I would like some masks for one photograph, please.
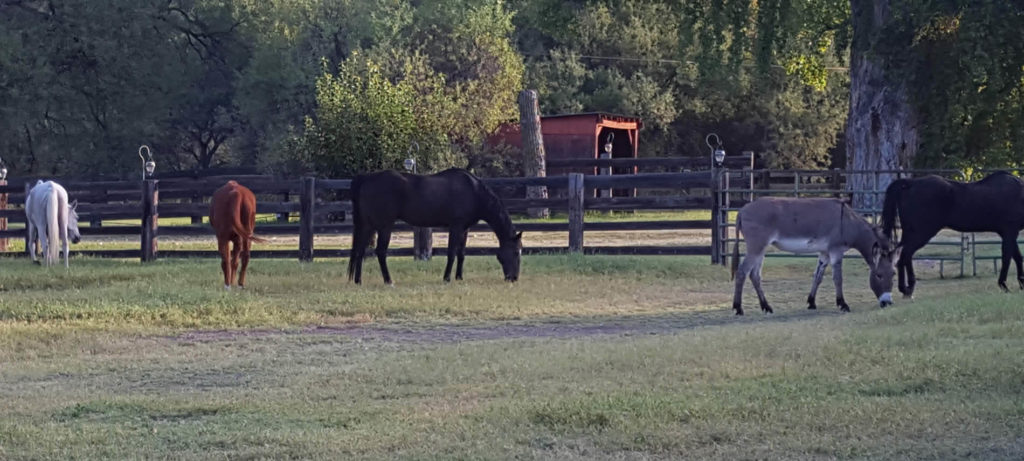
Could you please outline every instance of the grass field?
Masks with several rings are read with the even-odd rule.
[[[393,257],[394,288],[382,285],[375,262],[367,261],[363,287],[351,286],[344,277],[345,261],[254,261],[247,290],[224,292],[215,260],[167,260],[145,265],[132,261],[77,258],[69,271],[31,266],[26,260],[0,260],[0,459],[682,459],[1022,459],[1024,448],[1024,293],[997,293],[994,276],[939,280],[934,269],[919,268],[918,299],[881,310],[866,287],[863,263],[852,260],[845,266],[847,295],[854,312],[842,316],[831,306],[832,288],[828,281],[819,292],[819,312],[803,309],[813,260],[768,260],[764,287],[778,314],[759,315],[751,288],[746,291],[747,317],[731,316],[731,287],[726,270],[697,257],[587,257],[554,255],[525,257],[520,283],[504,283],[494,258],[468,257],[467,281],[441,284],[442,257],[426,263]]]

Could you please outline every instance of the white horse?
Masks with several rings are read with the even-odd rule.
[[[59,262],[59,251],[63,250],[65,266],[69,268],[69,252],[68,237],[72,243],[78,243],[81,237],[78,227],[77,200],[69,205],[66,189],[52,181],[38,181],[26,197],[25,207],[28,237],[28,245],[26,249],[29,253],[33,262],[38,262],[36,258],[37,242],[41,241],[45,264],[49,266]],[[59,239],[61,247],[56,246]]]

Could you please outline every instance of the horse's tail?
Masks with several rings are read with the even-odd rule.
[[[266,240],[255,235],[252,229],[247,229],[242,220],[242,210],[246,203],[245,195],[238,191],[238,213],[233,213],[233,219],[232,226],[236,235],[244,237],[253,242],[262,243],[266,242]],[[255,213],[255,202],[253,199],[253,209],[248,211],[251,213]]]
[[[896,179],[888,186],[884,197],[882,215],[882,227],[883,233],[892,240],[898,213],[898,204],[903,191],[910,187],[907,179]]]
[[[737,234],[737,238],[734,244],[734,247],[731,259],[730,270],[730,280],[734,280],[736,272],[737,272],[739,263],[739,238],[741,230],[741,222],[740,215],[737,215],[736,224]]]
[[[354,275],[356,264],[362,264],[361,258],[367,244],[363,236],[364,232],[363,227],[365,225],[360,208],[360,191],[363,180],[363,176],[356,176],[352,181],[350,187],[350,191],[352,207],[353,227],[352,234],[352,243],[348,268],[348,278],[350,282],[354,280]]]
[[[56,264],[59,259],[60,246],[60,222],[59,217],[60,211],[59,194],[51,187],[50,192],[44,204],[46,207],[46,229],[48,242],[46,248],[45,261],[47,265],[51,265]]]

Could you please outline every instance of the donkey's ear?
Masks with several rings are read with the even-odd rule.
[[[76,210],[77,208],[78,202],[76,198],[70,205],[70,207],[73,209],[71,210]]]
[[[872,256],[873,266],[877,266],[880,260],[881,256],[881,248],[879,244],[875,242],[872,247]]]
[[[891,258],[894,264],[898,261],[901,255],[902,249],[902,244],[901,244],[895,247],[891,254]]]
[[[523,232],[518,232],[515,237],[516,240],[521,240]]]

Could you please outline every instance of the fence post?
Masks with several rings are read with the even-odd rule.
[[[289,219],[289,212],[279,212],[276,218],[278,223],[288,223]],[[290,196],[288,192],[284,192],[282,195],[282,202],[289,202]]]
[[[300,195],[300,215],[299,258],[300,262],[313,262],[314,217],[315,193],[315,178],[311,177],[303,177]]]
[[[723,261],[720,254],[721,244],[721,235],[720,231],[721,223],[721,206],[719,194],[718,179],[718,175],[719,169],[713,166],[709,173],[709,183],[708,187],[711,195],[711,264],[718,264]]]
[[[203,215],[199,214],[190,216],[190,224],[195,225],[202,224],[203,220]],[[203,199],[196,191],[190,199],[190,203],[195,204],[202,203]]]
[[[141,238],[141,262],[147,262],[155,261],[157,257],[158,213],[158,180],[146,180],[142,182],[142,215]]]
[[[413,244],[414,246],[413,251],[415,260],[427,261],[431,259],[432,253],[432,239],[433,229],[429,227],[416,227],[413,231],[413,235],[414,239]]]
[[[26,253],[28,253],[30,257],[34,257],[35,252],[36,250],[33,244],[30,240],[29,232],[28,231],[29,225],[27,221],[27,217],[26,215],[25,231],[25,235],[24,239],[25,243]],[[25,197],[24,202],[27,203],[30,192],[33,186],[31,182],[27,181],[26,182],[24,187],[25,191]]]
[[[8,195],[5,191],[5,193],[0,194],[0,210],[7,210],[8,204]],[[0,251],[6,251],[8,247],[8,240],[5,236],[4,238],[0,238]],[[8,221],[6,217],[0,219],[0,230],[7,230],[8,226]],[[0,179],[0,186],[6,186],[7,183],[6,179]]]
[[[568,248],[570,252],[578,253],[583,251],[584,227],[584,176],[580,173],[570,173],[568,176],[568,215],[569,235]]]

